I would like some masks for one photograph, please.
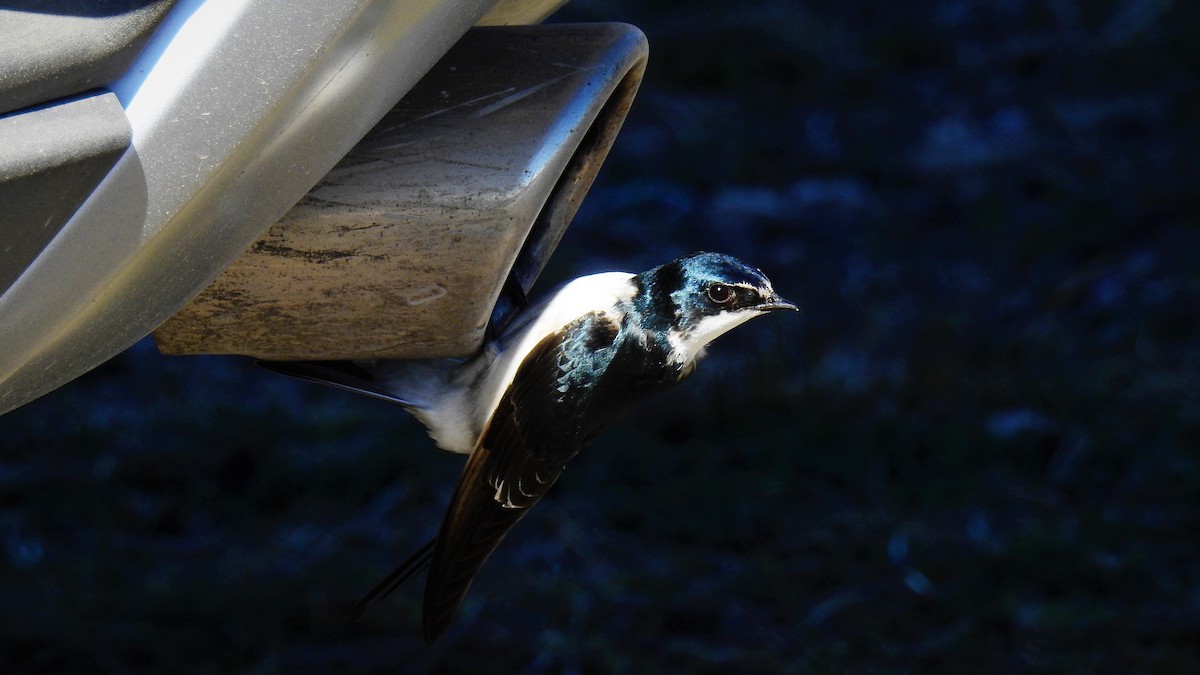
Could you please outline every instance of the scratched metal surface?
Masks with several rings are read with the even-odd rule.
[[[470,32],[308,195],[206,289],[154,334],[165,353],[236,353],[270,359],[423,358],[469,354],[478,348],[501,288],[517,260],[520,281],[528,288],[554,247],[599,168],[640,81],[647,48],[642,32],[624,23],[479,28]]]

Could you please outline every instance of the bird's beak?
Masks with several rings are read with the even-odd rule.
[[[777,295],[772,295],[755,308],[761,311],[768,311],[785,310],[800,311],[797,305],[784,299]]]

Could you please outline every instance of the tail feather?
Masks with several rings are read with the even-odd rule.
[[[347,612],[343,620],[343,624],[350,625],[358,623],[366,611],[371,607],[387,597],[410,579],[429,567],[436,541],[436,537],[424,545],[382,580]]]
[[[361,362],[345,360],[337,361],[273,361],[257,360],[257,365],[270,371],[397,403],[407,408],[420,407],[425,402],[419,392],[415,395],[395,386],[395,383],[382,376],[377,367],[378,362]]]
[[[424,425],[440,448],[453,452],[466,454],[471,452],[482,424],[473,414],[469,390],[488,361],[479,358],[467,359],[442,358],[425,360],[319,361],[258,361],[258,365],[271,371],[381,399],[401,405]],[[493,352],[484,350],[485,357]]]

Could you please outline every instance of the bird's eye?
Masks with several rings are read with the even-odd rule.
[[[725,304],[730,302],[734,299],[735,295],[732,289],[726,285],[718,283],[714,283],[707,287],[707,294],[710,300],[717,304]]]

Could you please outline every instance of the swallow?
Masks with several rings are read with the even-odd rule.
[[[682,381],[692,373],[712,340],[754,317],[798,307],[778,295],[763,272],[729,255],[700,251],[640,273],[608,272],[576,278],[544,301],[525,307],[473,357],[465,360],[262,363],[270,369],[397,402],[416,416],[440,448],[469,455],[437,535],[368,593],[347,615],[353,620],[420,571],[428,567],[423,606],[424,638],[432,644],[451,622],[481,567],[516,523],[545,495],[579,451],[638,401]]]

